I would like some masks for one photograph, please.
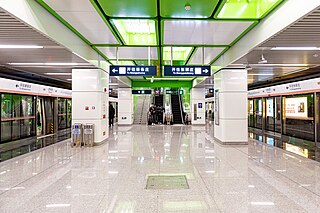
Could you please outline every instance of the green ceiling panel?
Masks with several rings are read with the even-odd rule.
[[[118,60],[118,64],[116,60],[110,60],[110,64],[111,63],[114,65],[130,65],[135,66],[135,63],[133,61],[129,60]]]
[[[187,60],[188,57],[190,53],[193,48],[191,47],[172,47],[173,55],[172,53],[173,58],[172,59],[175,60],[183,60],[183,61]],[[163,47],[163,60],[171,60],[171,52],[171,47],[165,46],[167,47]]]
[[[113,17],[156,17],[157,15],[157,0],[97,0],[101,7],[108,16]]]
[[[211,16],[213,12],[219,1],[220,0],[187,0],[189,1],[183,0],[160,0],[160,7],[161,9],[160,13],[162,17],[169,18],[207,18]],[[186,4],[190,4],[191,8],[188,12],[185,8]]]
[[[127,45],[157,45],[157,36],[156,23],[154,20],[142,19],[112,19],[111,21],[114,25],[126,44]]]
[[[148,60],[135,60],[136,64],[139,66],[148,66]],[[151,66],[155,66],[159,65],[159,62],[156,60],[151,60],[150,63]]]
[[[270,12],[278,5],[284,0],[223,0],[223,1],[215,15],[215,18],[222,19],[260,19],[267,15]]]
[[[192,81],[177,81],[171,80],[159,81],[155,81],[152,83],[149,81],[134,81],[133,79],[132,83],[132,87],[147,88],[184,88],[192,88]]]

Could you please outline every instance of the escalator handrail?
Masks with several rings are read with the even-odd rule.
[[[179,101],[180,112],[182,123],[185,124],[182,111],[182,106],[181,99],[180,95],[178,95]]]

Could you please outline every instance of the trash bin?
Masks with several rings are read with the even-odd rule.
[[[93,146],[94,142],[94,124],[84,124],[83,127],[83,138],[84,146]]]
[[[83,142],[82,131],[82,124],[76,123],[72,126],[72,141],[71,146],[73,147],[75,146],[80,147]]]

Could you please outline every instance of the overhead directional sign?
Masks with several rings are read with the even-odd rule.
[[[156,76],[156,66],[110,66],[110,76]]]
[[[211,74],[211,67],[209,66],[164,66],[164,76],[210,76]]]

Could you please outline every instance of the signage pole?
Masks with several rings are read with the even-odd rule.
[[[205,52],[204,51],[204,47],[202,47],[202,64],[204,67],[204,59],[205,55],[204,57]]]
[[[150,66],[151,56],[151,48],[149,45],[148,50],[148,66]]]
[[[171,67],[173,64],[173,47],[171,45]]]
[[[118,62],[119,56],[118,45],[116,48],[116,60],[117,66],[119,63]]]

